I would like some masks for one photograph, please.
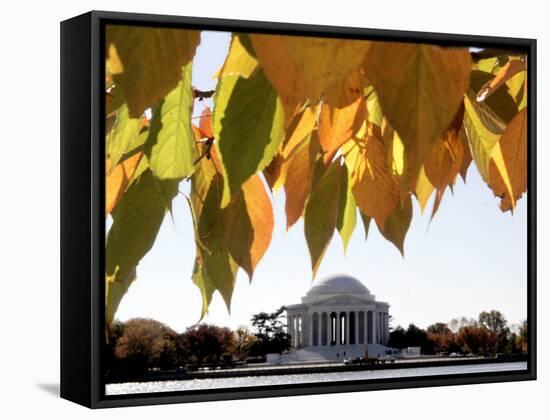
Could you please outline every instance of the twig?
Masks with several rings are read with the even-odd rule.
[[[198,98],[199,102],[205,99],[210,98],[214,95],[215,91],[215,90],[202,91],[192,86],[193,98]]]

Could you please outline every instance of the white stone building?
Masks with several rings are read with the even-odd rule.
[[[357,279],[344,275],[337,275],[315,282],[313,286],[301,300],[300,304],[287,305],[287,325],[294,351],[284,355],[280,362],[303,361],[318,359],[328,360],[349,357],[364,356],[367,348],[369,355],[381,355],[386,353],[389,336],[389,304],[385,302],[377,302],[374,295]]]

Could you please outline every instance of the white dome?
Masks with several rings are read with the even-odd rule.
[[[374,300],[374,296],[372,296],[368,288],[363,285],[358,279],[347,275],[334,275],[323,279],[319,282],[315,282],[311,289],[307,292],[306,296],[302,299],[304,303],[315,301],[338,295],[353,295],[353,296],[369,300]]]

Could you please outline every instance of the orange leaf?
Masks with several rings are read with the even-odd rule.
[[[316,163],[316,157],[320,149],[319,144],[315,136],[312,135],[308,141],[299,148],[291,159],[288,169],[284,186],[286,199],[285,204],[285,209],[287,220],[287,230],[296,223],[303,213],[306,201],[312,189],[314,175]]]
[[[487,83],[483,85],[477,94],[476,99],[480,103],[486,99],[493,93],[502,85],[516,74],[527,69],[524,62],[520,60],[510,60],[503,66],[495,77]]]
[[[139,163],[143,155],[143,152],[138,152],[115,166],[110,172],[106,171],[106,186],[105,209],[105,216],[111,213],[122,196],[132,178]],[[109,159],[106,163],[106,168],[109,168]]]
[[[499,141],[502,153],[503,160],[506,167],[514,195],[513,200],[493,160],[490,163],[490,185],[495,195],[502,198],[501,203],[501,207],[502,211],[513,209],[515,200],[516,202],[527,190],[527,110],[525,107],[515,115],[510,122],[503,133]]]
[[[258,175],[254,175],[242,185],[241,191],[233,196],[229,206],[223,210],[223,216],[225,223],[224,237],[230,254],[238,265],[244,269],[251,280],[256,266],[265,253],[271,241],[274,224],[273,212],[271,202],[261,179]]]
[[[376,91],[384,115],[398,133],[403,142],[407,159],[407,170],[410,175],[409,179],[414,179],[435,143],[443,134],[457,113],[470,82],[471,64],[470,54],[467,48],[445,48],[437,46],[409,43],[374,42],[367,55],[364,64],[365,75]]]
[[[321,108],[319,120],[319,135],[321,146],[328,156],[333,156],[337,149],[350,139],[359,131],[367,116],[366,109],[366,104],[362,95],[363,79],[361,72],[358,69],[350,74],[348,78],[334,85],[326,92],[325,99]]]
[[[209,138],[213,137],[212,122],[212,112],[210,108],[209,107],[205,107],[201,114],[199,122],[199,127],[204,136]]]
[[[391,168],[387,162],[387,152],[384,146],[382,139],[375,135],[371,135],[367,140],[365,147],[361,152],[357,160],[357,164],[352,173],[352,189],[357,205],[364,214],[375,219],[379,227],[384,228],[385,221],[395,208],[400,199],[398,186],[392,174]]]
[[[358,68],[370,46],[370,41],[349,40],[313,37],[270,35],[250,34],[255,53],[261,66],[271,83],[277,91],[284,107],[287,121],[290,121],[298,106],[308,99],[316,103],[329,87],[347,77],[350,72]]]
[[[308,106],[301,111],[301,112],[294,116],[287,129],[285,138],[283,142],[282,154],[285,159],[289,157],[297,146],[314,130],[317,118],[317,112],[315,107]]]

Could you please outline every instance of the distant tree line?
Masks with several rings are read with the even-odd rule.
[[[228,328],[202,323],[192,327],[180,334],[164,324],[151,319],[137,318],[124,322],[114,321],[107,330],[107,342],[104,348],[104,360],[107,372],[113,374],[146,372],[152,370],[170,370],[182,368],[197,368],[205,366],[230,366],[239,362],[263,361],[267,353],[281,353],[290,347],[290,336],[285,332],[286,328],[284,319],[285,308],[281,307],[272,313],[263,312],[253,316],[252,320],[253,332],[243,326],[233,330]]]
[[[400,326],[391,330],[388,345],[395,348],[420,347],[423,354],[454,353],[471,353],[481,355],[508,354],[527,353],[527,321],[523,322],[516,331],[512,331],[502,313],[495,310],[488,312],[484,311],[479,314],[478,319],[468,319],[464,317],[454,319],[448,323],[438,322],[429,326],[424,330],[411,323],[406,330]]]

